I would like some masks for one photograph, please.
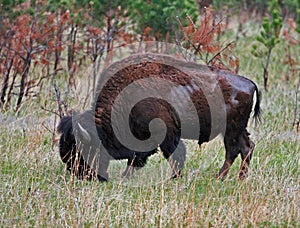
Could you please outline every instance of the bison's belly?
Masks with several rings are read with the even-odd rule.
[[[211,115],[209,107],[207,105],[203,106],[199,105],[197,110],[193,107],[182,107],[182,109],[178,108],[180,105],[179,103],[175,110],[175,107],[163,100],[154,98],[148,98],[135,105],[130,114],[129,122],[130,128],[134,136],[140,140],[145,140],[151,137],[151,134],[159,134],[159,132],[166,130],[166,137],[169,137],[173,135],[177,135],[185,139],[199,140],[201,142],[209,141],[211,132]],[[151,121],[158,118],[158,119],[162,120],[163,124],[153,127],[151,133],[149,128]],[[196,114],[192,112],[196,110]],[[212,136],[215,137],[216,135]]]

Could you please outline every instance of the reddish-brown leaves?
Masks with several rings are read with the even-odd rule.
[[[183,41],[189,43],[184,46],[190,49],[192,48],[194,53],[200,56],[202,60],[206,62],[206,64],[222,69],[228,70],[237,73],[239,68],[239,62],[237,57],[232,54],[232,43],[230,43],[224,48],[219,42],[218,38],[222,33],[225,27],[225,26],[222,20],[217,22],[215,18],[213,9],[210,7],[206,8],[204,17],[196,25],[190,17],[187,17],[188,23],[188,27],[181,27],[184,33],[184,37]],[[206,59],[209,55],[210,59]]]
[[[297,39],[296,32],[297,27],[296,23],[293,18],[289,18],[288,21],[288,23],[289,27],[284,29],[283,32],[283,36],[286,41],[291,45],[300,45],[300,40],[298,37]]]
[[[283,60],[284,65],[288,65],[289,67],[288,71],[285,74],[285,80],[289,80],[297,75],[299,70],[298,70],[300,63],[298,56],[299,55],[293,55],[292,52],[293,46],[298,45],[300,45],[300,37],[298,32],[297,34],[297,27],[296,23],[293,18],[289,18],[288,21],[288,27],[284,28],[283,33],[283,37],[286,42],[287,46],[285,48],[285,55],[284,62]]]
[[[89,9],[81,9],[76,12],[72,12],[73,15],[83,14],[84,23],[89,25],[85,27],[79,27],[71,16],[69,10],[65,10],[59,9],[55,12],[40,12],[37,10],[33,16],[23,13],[13,20],[4,17],[1,22],[0,33],[0,56],[4,56],[0,60],[0,74],[5,75],[5,80],[1,78],[0,85],[4,89],[0,92],[1,98],[0,105],[8,104],[9,97],[17,95],[18,100],[16,109],[19,109],[23,97],[32,94],[36,94],[29,91],[39,84],[38,82],[44,78],[49,78],[49,75],[55,75],[59,70],[63,70],[69,74],[69,78],[70,86],[75,86],[75,74],[79,67],[89,58],[94,63],[105,55],[106,59],[105,63],[108,63],[113,53],[113,48],[123,46],[134,41],[134,37],[126,32],[117,22],[124,20],[124,15],[120,13],[121,9],[120,7],[114,12],[108,13],[104,21],[104,26],[99,27],[95,26],[94,19],[90,13]],[[40,67],[46,75],[39,79],[40,75],[30,74],[30,71]],[[26,0],[22,5],[16,8],[16,10],[28,9],[32,1]],[[47,3],[45,1],[36,0],[35,6],[41,6]],[[98,65],[94,65],[95,69],[98,69]],[[7,85],[8,81],[11,84]],[[65,64],[62,64],[63,60]]]

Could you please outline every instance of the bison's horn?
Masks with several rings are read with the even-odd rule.
[[[87,130],[84,129],[80,123],[78,123],[79,130],[85,141],[89,143],[91,142],[91,137],[89,133],[88,134]]]

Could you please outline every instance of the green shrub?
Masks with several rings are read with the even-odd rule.
[[[154,36],[156,40],[164,40],[167,33],[174,35],[174,30],[178,30],[178,24],[176,20],[176,16],[182,17],[186,17],[187,14],[194,19],[197,17],[197,7],[194,0],[177,0],[173,1],[165,0],[155,0],[149,1],[138,0],[134,1],[129,1],[129,9],[128,13],[133,23],[136,23],[136,32],[140,34],[144,33],[147,28],[152,28],[147,35]]]
[[[260,33],[257,37],[257,41],[264,45],[263,46],[266,51],[262,56],[266,56],[266,60],[264,64],[263,71],[264,84],[265,90],[267,90],[268,74],[268,69],[270,61],[271,54],[273,49],[280,41],[280,34],[283,24],[283,20],[279,12],[279,1],[277,0],[273,0],[271,4],[270,5],[270,12],[271,16],[269,17],[265,17],[263,20],[262,25],[262,29]],[[253,46],[253,50],[252,52],[254,56],[258,56],[257,51],[257,46],[255,45]]]

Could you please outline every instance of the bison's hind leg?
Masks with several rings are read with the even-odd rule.
[[[237,135],[235,131],[226,132],[224,139],[225,150],[226,150],[225,156],[225,160],[222,167],[219,172],[217,176],[217,178],[223,179],[228,173],[229,170],[231,166],[235,160],[239,153],[239,148],[237,144],[238,135]]]
[[[249,137],[249,134],[245,129],[239,139],[240,151],[241,156],[242,160],[239,174],[239,178],[242,179],[246,178],[248,173],[248,168],[249,168],[255,146],[255,144],[251,141]]]
[[[230,131],[230,133],[226,133],[225,138],[224,136],[224,141],[226,152],[225,159],[224,163],[217,176],[219,178],[224,178],[227,174],[231,166],[235,160],[239,153],[240,154],[241,154],[242,161],[239,173],[239,179],[243,179],[248,176],[247,175],[254,148],[254,144],[249,138],[249,133],[245,130],[241,131],[243,132],[237,131]]]

